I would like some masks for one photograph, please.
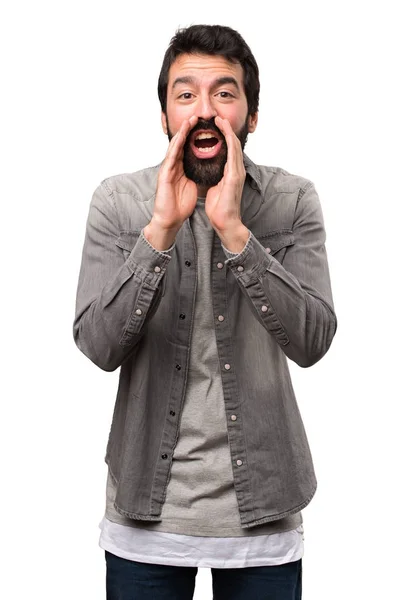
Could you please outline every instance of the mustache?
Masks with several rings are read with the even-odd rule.
[[[224,136],[222,132],[215,124],[215,117],[214,117],[209,120],[205,120],[201,118],[199,118],[199,119],[195,126],[191,129],[189,134],[188,137],[193,133],[199,130],[209,130],[217,132],[220,136],[222,140],[224,140]]]

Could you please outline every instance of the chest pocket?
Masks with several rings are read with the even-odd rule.
[[[294,245],[294,236],[292,230],[282,230],[278,231],[269,232],[264,235],[256,235],[257,239],[263,246],[267,252],[274,256],[275,259],[282,263],[288,247]]]
[[[136,244],[140,235],[140,231],[121,231],[119,236],[115,243],[122,251],[126,261],[130,255],[132,250]]]

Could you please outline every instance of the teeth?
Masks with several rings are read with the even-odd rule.
[[[210,152],[214,150],[216,146],[212,146],[214,147],[198,148],[196,149],[201,152],[206,153]]]
[[[197,140],[205,139],[209,139],[215,137],[217,137],[216,136],[210,133],[203,133],[205,132],[198,134],[196,137]]]

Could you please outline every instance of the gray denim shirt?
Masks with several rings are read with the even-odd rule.
[[[257,166],[245,155],[246,180],[242,197],[242,220],[251,233],[244,251],[229,259],[215,234],[210,267],[216,340],[221,371],[234,484],[242,527],[250,527],[279,519],[302,510],[313,497],[317,484],[308,442],[291,383],[287,357],[304,367],[311,366],[325,355],[334,337],[336,326],[325,245],[325,231],[319,199],[312,182],[279,169]],[[129,518],[147,521],[160,521],[167,488],[185,395],[196,287],[196,249],[189,219],[182,226],[171,254],[164,254],[153,249],[141,233],[152,217],[159,165],[133,174],[118,175],[104,180],[94,192],[89,211],[77,295],[74,338],[79,349],[102,370],[111,371],[121,367],[117,394],[105,459],[117,484],[115,510]]]

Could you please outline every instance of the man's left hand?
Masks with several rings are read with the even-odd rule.
[[[241,221],[241,200],[246,174],[243,162],[243,155],[241,145],[228,120],[216,116],[215,123],[224,135],[227,145],[227,161],[225,165],[223,177],[217,185],[208,189],[205,206],[206,213],[214,229],[220,238],[222,243],[229,251],[238,253],[242,251],[249,237],[249,231]]]

